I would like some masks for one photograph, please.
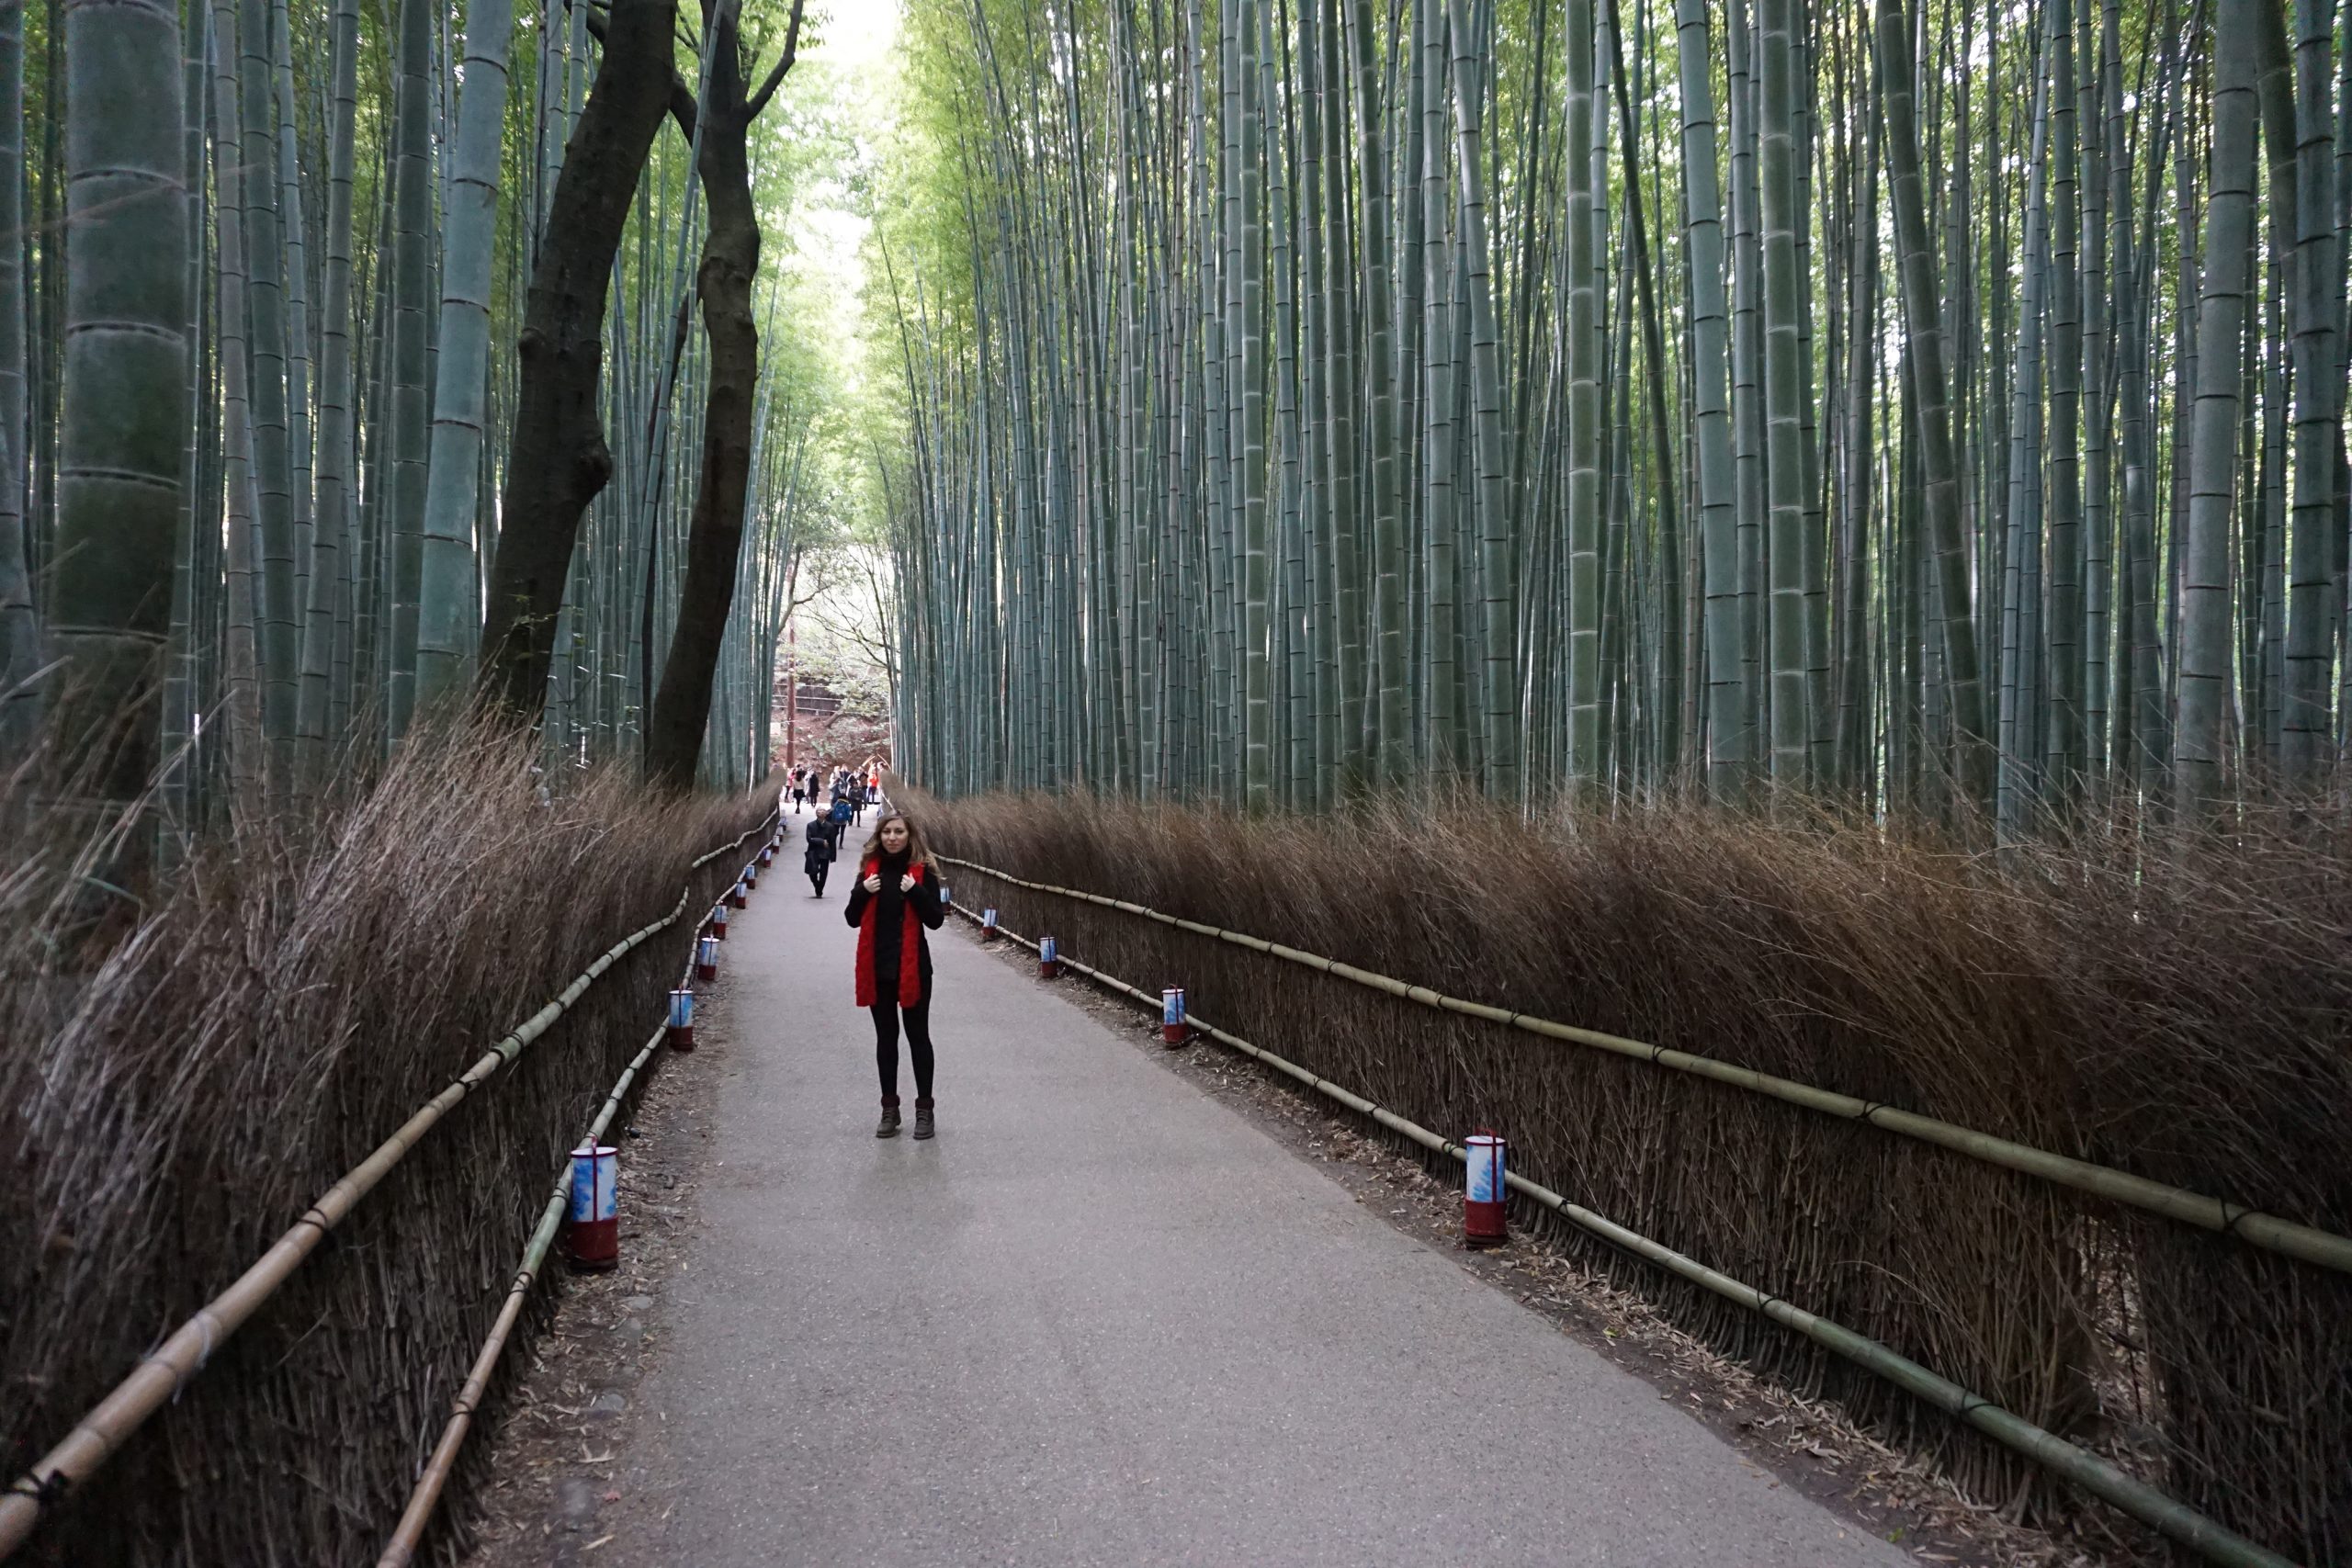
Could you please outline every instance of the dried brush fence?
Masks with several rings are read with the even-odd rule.
[[[483,736],[408,746],[374,788],[197,855],[95,972],[65,973],[51,938],[60,916],[37,819],[0,849],[0,1451],[17,1477],[167,1334],[269,1247],[319,1193],[621,937],[667,915],[689,882],[689,915],[616,964],[543,1038],[447,1114],[233,1338],[90,1481],[53,1506],[20,1560],[61,1563],[349,1563],[373,1562],[502,1303],[555,1169],[660,1013],[697,908],[733,877],[733,857],[688,872],[695,857],[757,825],[774,793],[715,802],[653,800],[616,777],[592,777],[544,800],[516,751]],[[459,1462],[449,1514],[461,1524],[483,1460],[478,1444]]]
[[[1322,823],[1062,797],[923,802],[925,828],[941,851],[1035,883],[1106,894],[1182,918],[1267,938],[1469,1000],[1710,1056],[2242,1204],[2338,1235],[2352,1234],[2352,834],[2342,823],[2265,818],[2224,839],[2155,843],[2109,832],[1996,864],[1866,829],[1665,813],[1603,824],[1521,823],[1477,804],[1431,800]],[[1010,927],[1056,934],[1064,953],[1148,988],[1182,983],[1190,1010],[1430,1129],[1502,1128],[1519,1170],[1610,1220],[1864,1335],[2097,1453],[2270,1550],[2308,1564],[2352,1563],[2352,1275],[1743,1089],[1415,1003],[1232,942],[963,868],[958,902],[995,904]],[[1687,1327],[1799,1392],[1829,1395],[1990,1504],[2097,1526],[2086,1504],[2016,1455],[1755,1314],[1560,1226],[1563,1241],[1656,1298]]]

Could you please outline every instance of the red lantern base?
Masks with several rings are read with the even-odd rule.
[[[571,1266],[575,1271],[609,1271],[617,1267],[617,1222],[616,1218],[580,1224],[567,1222],[565,1240],[567,1256]]]
[[[1464,1240],[1473,1248],[1505,1245],[1509,1239],[1505,1205],[1498,1201],[1464,1201]]]
[[[674,1025],[667,1026],[666,1043],[672,1051],[678,1054],[691,1054],[695,1048],[694,1026],[690,1024],[683,1027]]]
[[[1187,1025],[1181,1023],[1162,1023],[1163,1043],[1170,1047],[1180,1046],[1187,1042]]]
[[[717,967],[715,964],[707,964],[697,963],[695,967],[696,980],[703,982],[715,980],[717,974]]]

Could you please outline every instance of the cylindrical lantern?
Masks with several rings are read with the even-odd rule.
[[[757,863],[763,868],[773,863],[775,849],[773,844],[763,845],[757,858]]]
[[[947,885],[942,884],[939,889],[939,898],[941,907],[944,911],[953,908],[953,902],[951,890]]]
[[[723,942],[728,938],[728,908],[723,902],[712,908],[708,923],[710,933],[716,940]]]
[[[1186,1017],[1183,987],[1163,987],[1163,1041],[1170,1047],[1181,1045],[1185,1042]]]
[[[994,942],[998,936],[998,912],[993,907],[983,909],[981,940],[985,942]]]
[[[1465,1143],[1465,1179],[1464,1235],[1471,1247],[1498,1246],[1508,1240],[1506,1212],[1505,1139],[1489,1132],[1474,1134]]]
[[[755,862],[745,867],[742,877],[742,885],[748,890],[756,890],[759,873],[759,863]]]
[[[597,1145],[583,1145],[572,1151],[571,1194],[565,1247],[574,1269],[600,1271],[612,1269],[617,1265],[616,1148]]]
[[[746,908],[747,898],[743,882],[740,881],[731,886],[725,897],[725,902],[729,907],[739,909]]]
[[[667,1023],[667,1043],[672,1050],[683,1054],[690,1053],[695,1049],[694,1017],[695,993],[689,988],[681,987],[670,991],[670,1007]]]
[[[706,934],[698,938],[696,953],[695,976],[698,981],[709,981],[716,979],[718,964],[717,937]]]
[[[1053,936],[1047,935],[1041,938],[1038,948],[1040,978],[1052,979],[1057,977],[1058,971],[1057,950]]]

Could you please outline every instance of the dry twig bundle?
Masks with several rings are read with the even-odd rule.
[[[1001,796],[925,805],[926,828],[941,849],[1035,881],[1109,893],[1168,913],[1266,937],[1474,1000],[1722,1058],[2255,1206],[2341,1234],[2352,1230],[2352,834],[2338,821],[2279,814],[2239,822],[2227,839],[2143,836],[2120,825],[1994,863],[1933,842],[1836,822],[1785,826],[1704,812],[1534,823],[1467,799],[1390,803],[1324,821],[1081,799]],[[2233,1529],[2307,1562],[2352,1562],[2352,1280],[1849,1122],[1396,999],[1241,947],[957,870],[964,902],[991,901],[1016,930],[1053,931],[1068,953],[1148,988],[1183,983],[1192,1010],[1434,1129],[1503,1129],[1521,1170],[1619,1223],[1876,1338],[2049,1428],[2096,1447]],[[1603,1261],[1694,1330],[1803,1393],[1829,1393],[1991,1502],[2073,1508],[2016,1458],[1747,1313],[1611,1254]]]
[[[773,794],[718,802],[652,799],[615,773],[593,775],[544,800],[520,750],[486,732],[409,743],[374,786],[199,852],[96,966],[54,942],[69,903],[39,815],[0,813],[17,841],[0,844],[0,1447],[12,1477],[29,1463],[158,1338],[256,1256],[330,1181],[619,936],[669,912],[695,855],[753,825]],[[652,1023],[693,925],[630,953],[503,1078],[457,1109],[171,1406],[34,1538],[33,1561],[186,1563],[371,1562],[501,1301],[553,1170]],[[735,871],[729,860],[697,873],[695,898],[713,898]],[[463,1493],[487,1445],[474,1446],[458,1479]]]

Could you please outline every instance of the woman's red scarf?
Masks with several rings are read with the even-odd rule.
[[[899,1005],[914,1005],[922,1001],[920,967],[921,921],[910,896],[902,899],[904,925],[900,945],[897,998]],[[861,918],[856,957],[856,1005],[865,1009],[879,1003],[874,949],[879,898],[877,894],[867,905]],[[879,858],[863,862],[859,874],[860,880],[879,871]],[[929,880],[930,868],[926,863],[910,868],[919,884]]]

